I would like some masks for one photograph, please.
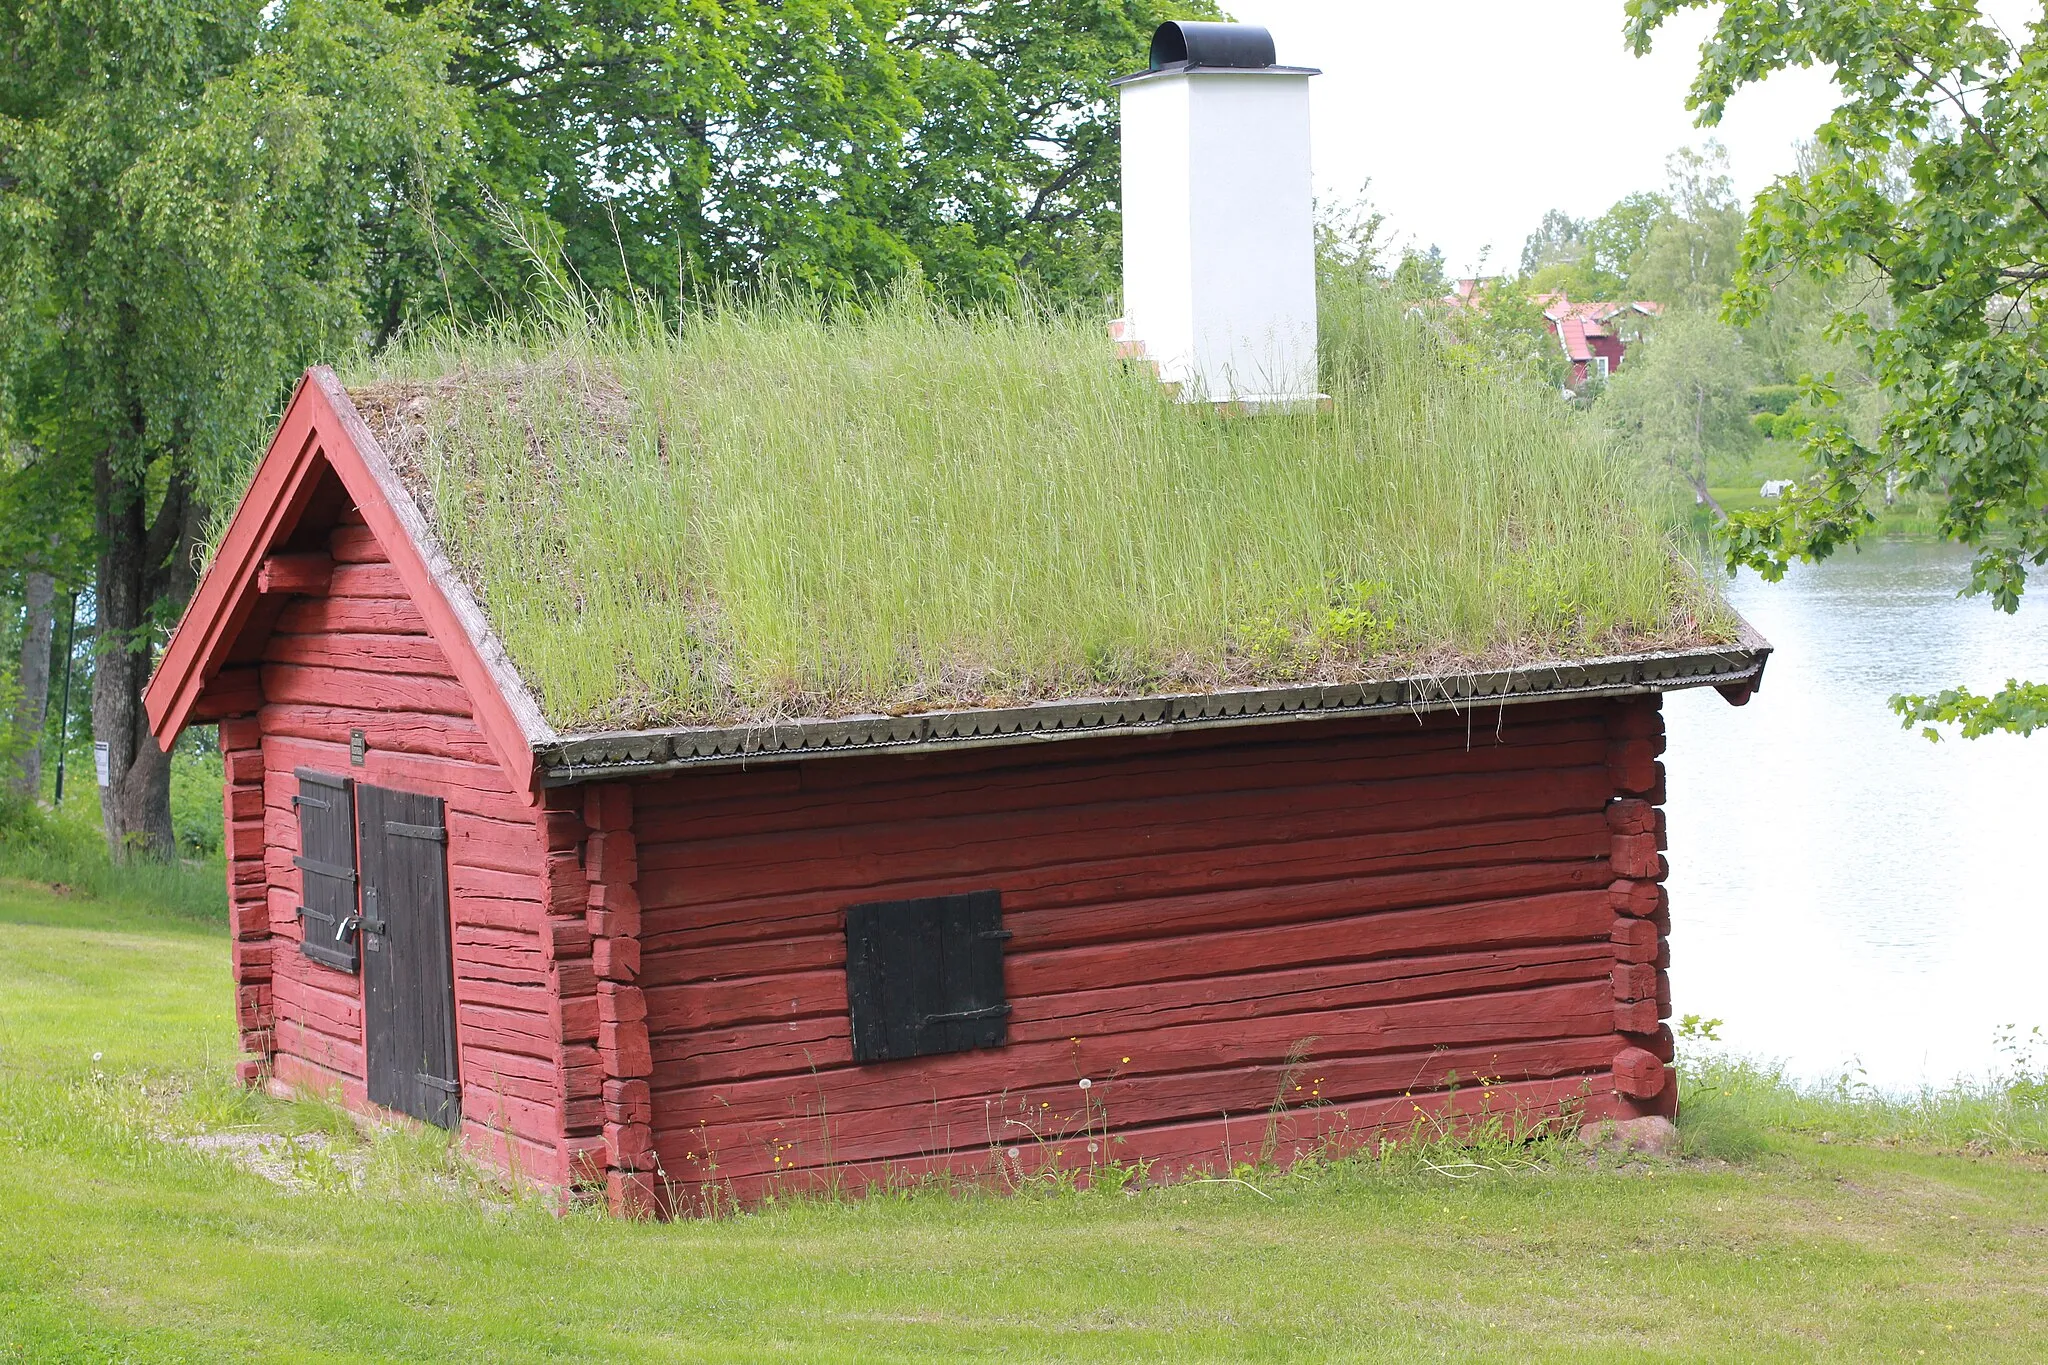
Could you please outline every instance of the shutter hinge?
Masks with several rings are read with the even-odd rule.
[[[434,1076],[427,1073],[419,1072],[414,1074],[416,1081],[421,1084],[442,1091],[451,1095],[459,1095],[461,1091],[460,1082]]]
[[[422,825],[386,820],[384,824],[385,832],[389,835],[442,842],[446,841],[447,836],[445,827]]]
[[[1006,929],[991,929],[977,932],[976,937],[983,940],[1005,941],[1014,938],[1014,932]]]
[[[301,855],[294,855],[293,865],[304,871],[346,882],[351,885],[355,883],[357,874],[353,868],[328,863]]]

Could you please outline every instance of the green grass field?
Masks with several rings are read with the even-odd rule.
[[[362,1138],[329,1106],[254,1098],[234,1087],[226,948],[221,928],[119,896],[62,895],[21,879],[0,883],[0,1358],[38,1361],[275,1359],[978,1360],[2040,1359],[2048,1338],[2048,1163],[2035,1091],[1886,1104],[1803,1098],[1746,1067],[1720,1067],[1693,1080],[1686,1141],[1711,1156],[1590,1169],[1576,1148],[1448,1150],[1124,1195],[1052,1190],[1011,1198],[940,1192],[784,1206],[714,1222],[627,1224],[510,1195],[466,1171],[433,1134]],[[200,1133],[324,1133],[332,1144],[293,1159],[296,1193],[178,1141]]]
[[[1718,456],[1708,461],[1706,473],[1710,491],[1729,513],[1751,511],[1767,505],[1760,488],[1765,481],[1780,479],[1805,479],[1815,470],[1793,441],[1758,441],[1741,455]],[[1935,495],[1901,491],[1891,507],[1879,502],[1873,508],[1879,519],[1868,533],[1873,538],[1936,539],[1942,499]],[[1694,510],[1694,528],[1703,535],[1713,526],[1711,517],[1703,508]],[[1690,493],[1673,492],[1684,503],[1691,503]],[[1721,548],[1716,544],[1710,553],[1717,559]]]

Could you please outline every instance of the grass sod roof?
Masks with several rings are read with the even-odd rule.
[[[1112,358],[1101,319],[951,316],[911,297],[838,321],[793,304],[724,308],[677,328],[573,326],[420,339],[345,377],[350,393],[552,726],[567,734],[997,708],[1081,697],[1138,697],[1434,675],[1735,643],[1741,623],[1674,549],[1649,478],[1543,393],[1519,391],[1456,364],[1376,290],[1324,301],[1323,350],[1334,412],[1231,420],[1183,403]]]

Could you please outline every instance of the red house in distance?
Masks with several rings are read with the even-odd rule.
[[[1653,301],[1613,302],[1573,302],[1562,291],[1538,295],[1532,301],[1541,305],[1548,330],[1556,338],[1570,366],[1569,387],[1576,389],[1595,377],[1603,380],[1619,369],[1629,344],[1635,339],[1641,321],[1661,315],[1664,306]],[[1455,308],[1478,306],[1481,289],[1499,280],[1469,278],[1457,280],[1444,302]]]
[[[1576,388],[1596,377],[1603,380],[1619,368],[1641,320],[1661,315],[1662,305],[1649,301],[1619,302],[1572,302],[1562,292],[1539,296],[1546,322],[1571,364],[1570,386]]]

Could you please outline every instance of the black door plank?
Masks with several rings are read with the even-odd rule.
[[[371,1100],[441,1126],[454,1127],[460,1116],[443,801],[439,798],[364,785],[358,803],[363,865],[366,942],[366,1040]]]

